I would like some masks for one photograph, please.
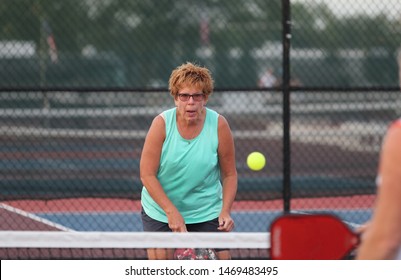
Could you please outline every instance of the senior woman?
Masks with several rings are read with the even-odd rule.
[[[234,222],[230,213],[237,190],[237,172],[235,162],[235,153],[234,142],[230,127],[226,119],[215,111],[206,107],[209,98],[213,91],[213,81],[209,69],[190,63],[185,63],[173,70],[169,80],[169,90],[176,106],[165,111],[154,118],[146,137],[142,152],[140,166],[140,175],[143,186],[141,199],[142,209],[142,219],[144,231],[175,232],[230,232],[234,227]],[[174,249],[151,248],[147,251],[149,259],[173,259]],[[218,259],[231,259],[230,252],[226,249],[218,249],[217,253]]]

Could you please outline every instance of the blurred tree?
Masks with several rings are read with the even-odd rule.
[[[85,36],[85,28],[89,22],[86,9],[83,10],[82,1],[78,0],[60,1],[62,0],[2,0],[0,3],[0,40],[20,40],[33,41],[39,45],[40,38],[41,20],[44,19],[48,22],[57,39],[58,45],[63,51],[75,52],[80,51],[81,47],[79,38]]]
[[[41,43],[41,23],[44,19],[52,30],[60,57],[59,70],[51,66],[54,84],[90,86],[98,84],[102,85],[140,87],[166,87],[169,74],[172,68],[186,61],[193,61],[208,66],[214,73],[217,87],[254,87],[261,68],[281,61],[281,0],[206,0],[202,1],[188,0],[129,1],[117,0],[2,0],[0,4],[0,41],[19,40],[35,42],[39,52],[45,47]],[[400,23],[383,15],[373,17],[361,14],[345,18],[335,15],[327,6],[310,1],[292,3],[291,10],[293,21],[292,49],[306,49],[319,50],[331,60],[311,63],[313,69],[319,62],[322,67],[326,65],[337,65],[340,70],[327,76],[344,75],[342,61],[337,61],[339,49],[358,49],[376,56],[369,63],[371,69],[378,62],[377,55],[384,48],[388,56],[392,56],[399,43],[395,38],[399,37]],[[86,82],[83,75],[79,75],[80,71],[92,72],[102,78]],[[255,52],[271,51],[266,46],[277,48],[278,54],[266,53],[261,55],[262,59],[255,57]],[[101,67],[87,62],[97,60],[105,62]],[[110,75],[115,75],[110,80],[104,78]],[[344,81],[343,77],[338,79],[340,84]],[[319,74],[325,70],[317,69]]]

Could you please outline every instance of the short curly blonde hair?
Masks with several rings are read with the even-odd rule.
[[[172,71],[169,81],[169,86],[170,94],[175,98],[179,92],[179,90],[185,87],[199,87],[206,96],[208,96],[213,92],[214,82],[211,75],[210,71],[208,69],[189,62],[188,62],[179,66]]]

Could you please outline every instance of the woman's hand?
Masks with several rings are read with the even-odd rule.
[[[219,221],[219,225],[218,230],[226,232],[228,232],[232,231],[235,225],[234,221],[229,214],[227,214],[221,213],[218,219]]]
[[[174,210],[170,213],[166,213],[168,218],[168,224],[170,229],[174,232],[187,232],[187,228],[186,227],[185,222],[182,216],[178,210]]]

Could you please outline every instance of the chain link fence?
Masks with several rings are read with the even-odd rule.
[[[400,114],[401,102],[398,86],[397,50],[400,44],[401,8],[399,1],[329,1],[307,0],[290,1],[291,33],[283,34],[283,0],[251,0],[241,1],[219,0],[193,1],[45,0],[3,0],[0,4],[0,173],[0,197],[2,208],[10,206],[32,212],[41,217],[80,230],[108,230],[102,217],[91,219],[82,214],[67,216],[53,213],[103,211],[99,199],[114,199],[116,211],[128,211],[117,200],[129,200],[128,210],[135,210],[142,186],[139,177],[139,160],[144,139],[153,117],[174,104],[167,90],[167,82],[172,69],[186,61],[196,62],[211,69],[217,86],[208,104],[228,119],[234,134],[239,182],[237,199],[233,210],[240,231],[265,231],[273,216],[283,211],[283,163],[285,152],[290,156],[291,178],[291,211],[333,211],[348,221],[360,224],[369,219],[376,189],[375,178],[381,141],[388,124]],[[291,151],[284,144],[283,96],[286,85],[289,90]],[[261,172],[250,171],[246,164],[246,156],[253,151],[260,151],[267,156],[267,165]],[[127,229],[121,226],[136,222],[133,217],[129,222],[114,216],[112,230],[141,230],[136,224]],[[283,39],[291,34],[289,65],[283,64]],[[289,85],[282,82],[285,66],[290,69]],[[12,228],[15,220],[6,220],[3,213],[3,228]],[[59,206],[49,206],[59,200]]]

